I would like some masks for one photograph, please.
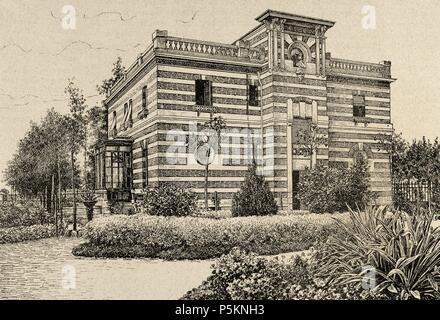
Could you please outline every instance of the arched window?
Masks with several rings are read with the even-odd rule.
[[[368,157],[366,153],[367,152],[361,151],[356,151],[353,157],[353,161],[354,165],[360,165],[368,162]]]

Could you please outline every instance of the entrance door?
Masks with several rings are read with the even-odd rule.
[[[301,171],[295,171],[295,169],[292,173],[293,188],[292,189],[292,206],[293,210],[300,210],[301,206],[300,201],[297,197],[299,192],[300,172]]]

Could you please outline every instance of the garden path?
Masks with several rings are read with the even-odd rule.
[[[13,244],[0,245],[0,299],[123,299],[140,299],[144,300],[155,299],[178,299],[189,290],[201,284],[211,272],[210,266],[214,261],[166,261],[146,259],[111,259],[113,260],[74,257],[71,253],[72,248],[85,240],[74,238],[53,238],[36,241]]]

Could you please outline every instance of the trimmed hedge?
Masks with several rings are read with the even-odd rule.
[[[32,226],[27,226],[7,228],[0,229],[0,244],[13,243],[35,240],[52,237],[55,236],[55,227],[52,225],[34,225]]]
[[[142,215],[133,216],[114,216],[97,219],[88,224],[85,229],[84,235],[88,242],[73,249],[73,255],[93,257],[126,258],[140,257],[159,258],[170,260],[183,259],[207,259],[219,257],[229,252],[235,247],[254,252],[261,255],[270,255],[288,252],[307,250],[317,241],[324,241],[332,234],[340,232],[340,228],[336,227],[330,215],[244,217],[220,219],[211,219],[191,217],[157,217]]]

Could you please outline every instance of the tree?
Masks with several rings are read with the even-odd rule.
[[[99,93],[107,97],[110,95],[110,90],[120,79],[124,77],[126,71],[124,66],[122,65],[122,61],[121,57],[118,57],[116,62],[113,65],[112,73],[112,77],[103,81],[101,85],[97,86],[97,89]]]
[[[87,166],[86,167],[86,179],[85,183],[88,189],[94,189],[94,176],[93,174],[95,166],[95,156],[94,152],[97,146],[101,145],[107,138],[107,111],[104,105],[97,105],[87,110],[86,114],[86,118],[89,136],[89,141],[90,145],[88,149],[89,150],[86,155]]]
[[[55,207],[61,208],[61,190],[65,189],[69,183],[67,179],[67,157],[65,145],[64,132],[65,125],[63,121],[64,117],[50,108],[42,119],[40,125],[32,121],[29,129],[19,143],[17,151],[9,162],[5,174],[5,178],[8,184],[17,192],[26,197],[39,197],[42,204],[55,215]],[[59,202],[56,206],[54,199],[57,193]],[[55,184],[58,184],[58,191],[55,191]]]
[[[397,134],[394,132],[391,134],[379,134],[375,136],[375,140],[377,144],[378,151],[385,151],[388,156],[389,164],[390,176],[393,182],[401,180],[402,178],[406,176],[407,169],[406,165],[405,155],[408,148],[408,144],[403,138],[402,134]]]
[[[65,117],[52,109],[47,112],[46,116],[42,121],[41,125],[45,138],[45,142],[44,153],[47,155],[41,163],[47,167],[47,171],[51,176],[51,205],[53,214],[55,218],[56,233],[58,234],[58,210],[60,214],[61,224],[63,223],[61,194],[63,187],[63,176],[62,172],[67,168],[68,160],[67,161],[66,132],[66,128]],[[58,186],[58,190],[56,190],[55,181]],[[58,201],[55,200],[57,195]]]
[[[278,206],[273,195],[267,183],[262,175],[258,175],[255,161],[249,168],[244,181],[241,186],[240,190],[236,193],[234,195],[232,206],[232,215],[235,216],[268,215],[275,215],[278,211]]]
[[[203,126],[203,136],[198,140],[197,145],[197,160],[200,164],[205,166],[205,176],[204,195],[205,209],[208,210],[208,186],[209,168],[211,156],[213,151],[213,147],[216,148],[213,152],[217,151],[219,155],[221,152],[221,131],[226,128],[226,124],[223,118],[220,116],[218,117],[210,118]]]
[[[298,142],[294,147],[296,154],[308,157],[310,157],[310,168],[314,167],[313,166],[313,154],[317,153],[320,146],[327,146],[327,139],[325,135],[319,132],[319,128],[317,124],[313,123],[309,123],[308,130],[303,129],[299,129],[297,133]]]
[[[86,143],[86,120],[84,115],[86,108],[86,101],[82,92],[74,83],[73,80],[69,79],[68,84],[64,92],[69,95],[69,101],[70,115],[65,116],[67,145],[70,155],[71,176],[73,200],[73,230],[77,231],[77,205],[75,181],[76,163],[76,157],[80,150]]]

